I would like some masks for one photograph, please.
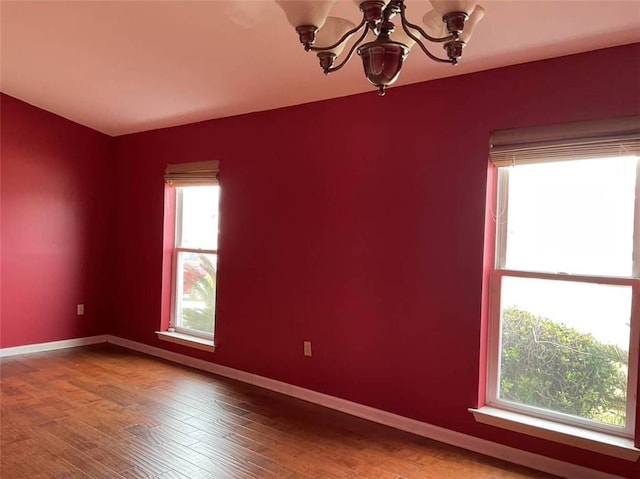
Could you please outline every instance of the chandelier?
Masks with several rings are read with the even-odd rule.
[[[457,64],[462,55],[463,49],[468,42],[475,26],[484,17],[484,9],[471,0],[429,0],[434,8],[423,17],[424,28],[409,22],[406,17],[405,0],[354,0],[362,13],[362,20],[358,26],[346,19],[328,15],[336,0],[275,0],[285,13],[290,24],[294,26],[306,51],[316,52],[325,75],[340,70],[352,57],[355,51],[362,58],[365,74],[369,82],[378,88],[379,95],[384,95],[386,88],[397,80],[404,61],[413,46],[417,44],[427,57],[437,62]],[[421,38],[435,44],[441,44],[446,53],[446,58],[441,58],[428,50]],[[357,39],[352,44],[346,55],[338,60],[346,45],[357,35]],[[399,15],[398,28],[391,20]],[[364,43],[368,36],[376,39]]]

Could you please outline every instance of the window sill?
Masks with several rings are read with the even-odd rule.
[[[486,406],[476,409],[469,409],[477,422],[564,444],[602,454],[630,461],[636,461],[640,456],[640,449],[635,447],[632,439],[624,438],[600,432],[592,431],[573,426],[558,423],[492,407]]]
[[[215,346],[213,341],[211,340],[176,332],[168,332],[158,331],[156,334],[160,340],[166,341],[201,350],[213,352],[215,351]]]

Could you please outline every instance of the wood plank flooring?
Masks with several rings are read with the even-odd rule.
[[[547,478],[551,476],[509,464],[385,427],[259,388],[161,361],[109,345],[89,347],[11,357],[0,360],[1,394],[0,478],[7,479],[117,478],[196,479],[333,479],[342,478],[383,479],[502,479]]]

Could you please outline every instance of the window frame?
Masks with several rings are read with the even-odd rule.
[[[215,351],[214,339],[217,315],[217,305],[218,289],[217,281],[220,254],[218,240],[215,245],[216,249],[182,247],[182,232],[183,200],[180,187],[201,186],[214,186],[218,188],[218,200],[223,195],[219,180],[220,164],[218,160],[193,161],[192,162],[167,164],[164,174],[165,192],[165,201],[162,263],[162,300],[160,330],[156,332],[159,339],[209,351]],[[181,252],[201,254],[213,254],[216,258],[216,282],[214,294],[213,332],[205,332],[179,326],[177,321],[178,297],[178,276],[179,256]],[[220,212],[220,203],[218,203],[218,220]]]
[[[216,317],[217,308],[214,306],[212,321],[212,333],[183,327],[179,325],[179,317],[181,316],[180,303],[178,295],[181,294],[180,282],[179,253],[211,254],[216,256],[216,278],[218,273],[219,245],[217,249],[191,248],[182,247],[182,234],[183,202],[183,188],[202,186],[215,186],[220,188],[219,183],[215,180],[203,181],[194,184],[179,184],[174,186],[175,190],[174,235],[171,257],[171,305],[168,331],[203,339],[212,340],[215,335]],[[213,305],[217,305],[217,297],[218,289],[216,280],[215,296]]]
[[[633,439],[635,431],[637,399],[636,395],[640,344],[640,156],[636,163],[636,174],[634,212],[632,273],[629,277],[620,276],[576,275],[572,274],[510,269],[505,268],[506,260],[509,177],[510,166],[499,166],[495,168],[497,193],[493,202],[496,219],[492,226],[495,230],[494,261],[490,272],[489,285],[486,402],[486,406],[603,433]],[[630,323],[630,338],[625,427],[610,425],[571,415],[499,399],[501,336],[501,291],[503,277],[516,277],[609,285],[630,286],[632,291],[632,301]]]
[[[216,309],[214,308],[212,320],[212,333],[197,330],[183,327],[177,324],[182,312],[179,305],[178,296],[182,291],[179,288],[179,281],[178,277],[180,273],[178,262],[179,253],[213,254],[218,258],[218,250],[210,250],[183,248],[175,247],[172,256],[172,284],[171,301],[172,305],[171,309],[170,326],[169,331],[206,339],[212,339],[215,331],[216,317]],[[215,293],[217,297],[217,286]],[[214,305],[216,302],[216,298],[214,298]]]

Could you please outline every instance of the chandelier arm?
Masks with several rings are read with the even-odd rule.
[[[454,36],[452,35],[440,38],[435,38],[426,33],[426,31],[419,26],[408,22],[404,17],[402,20],[402,24],[406,32],[406,26],[416,30],[420,33],[422,37],[432,42],[437,43],[442,43],[450,41],[454,39]]]
[[[355,50],[362,42],[365,38],[369,30],[368,25],[364,30],[362,34],[358,39],[353,45],[350,50],[346,58],[340,64],[335,67],[332,67],[324,70],[324,73],[327,74],[337,71],[343,67],[352,57]]]
[[[425,54],[431,59],[437,62],[445,63],[456,64],[457,60],[451,59],[446,59],[438,57],[428,51],[426,47],[419,39],[409,32],[407,32],[410,38],[416,41],[416,42],[420,47]]]
[[[308,51],[318,52],[327,51],[331,50],[339,46],[344,42],[352,35],[362,28],[366,24],[366,20],[364,18],[359,25],[347,32],[334,44],[327,47],[318,47],[310,46]]]
[[[409,33],[408,28],[412,28],[420,33],[422,37],[432,42],[438,43],[442,43],[450,41],[455,39],[453,35],[449,35],[445,37],[439,38],[433,37],[429,35],[426,31],[419,26],[411,23],[407,20],[405,14],[406,6],[403,1],[401,5],[400,15],[401,19],[401,23],[405,32],[414,40],[416,39]]]

